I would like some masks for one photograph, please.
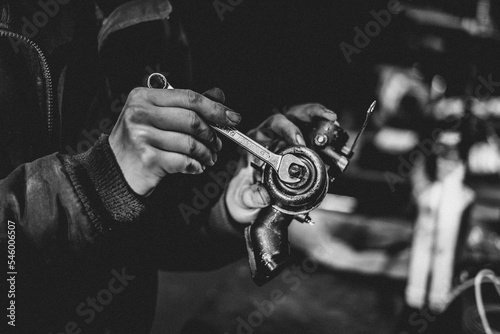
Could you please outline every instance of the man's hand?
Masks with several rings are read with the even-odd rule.
[[[306,104],[292,107],[285,115],[279,114],[271,116],[255,129],[250,131],[249,135],[261,144],[273,150],[277,150],[285,146],[300,145],[306,145],[302,134],[294,122],[310,123],[314,118],[318,117],[323,118],[329,121],[336,121],[336,114],[319,104]],[[254,221],[260,210],[270,204],[271,199],[265,187],[260,183],[259,177],[250,163],[254,158],[245,152],[240,160],[238,170],[230,182],[226,194],[226,201],[229,213],[236,222],[243,223],[250,223]]]
[[[129,95],[123,110],[109,138],[110,145],[128,184],[138,195],[149,195],[165,175],[177,173],[194,174],[202,173],[207,165],[212,166],[217,160],[217,152],[222,148],[222,143],[207,122],[211,122],[225,126],[235,126],[240,122],[241,116],[220,103],[212,101],[202,95],[189,90],[167,90],[140,88],[136,88]],[[215,88],[206,93],[223,101],[223,93]]]

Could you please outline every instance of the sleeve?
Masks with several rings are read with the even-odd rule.
[[[246,254],[246,248],[243,231],[245,226],[237,223],[231,218],[226,207],[224,192],[227,185],[236,171],[238,165],[237,160],[228,156],[215,167],[198,176],[181,174],[167,175],[151,196],[147,198],[147,211],[145,198],[135,194],[125,180],[108,143],[108,137],[104,136],[89,152],[73,157],[63,156],[63,164],[79,198],[87,217],[96,230],[108,233],[114,228],[111,224],[120,224],[140,221],[151,247],[151,257],[158,256],[156,263],[160,269],[175,270],[213,270],[239,259]]]
[[[85,153],[71,157],[54,154],[21,166],[14,171],[5,179],[0,181],[0,234],[6,235],[9,224],[15,224],[16,233],[26,239],[33,248],[43,249],[57,242],[70,243],[74,249],[91,245],[96,238],[109,233],[113,225],[134,222],[140,218],[145,209],[145,202],[130,189],[121,172],[108,143],[107,136],[103,136],[90,150]],[[1,244],[7,240],[2,238]]]
[[[16,225],[16,233],[29,242],[33,254],[32,265],[36,266],[46,260],[36,258],[37,250],[49,251],[45,258],[58,257],[57,251],[51,252],[54,244],[63,243],[78,251],[95,246],[97,240],[126,225],[140,222],[150,242],[152,259],[156,257],[159,268],[171,270],[209,270],[218,268],[242,257],[246,253],[243,235],[244,226],[236,223],[229,217],[223,194],[226,186],[235,170],[235,163],[228,162],[221,170],[211,170],[198,177],[191,175],[168,175],[148,201],[146,211],[146,200],[134,192],[128,185],[109,145],[108,136],[103,135],[89,151],[75,156],[51,155],[21,166],[0,182],[0,233],[5,236],[10,222]],[[2,237],[1,242],[4,249],[6,239]]]
[[[53,154],[21,166],[0,182],[0,244],[2,264],[1,281],[11,279],[11,285],[2,285],[1,294],[10,298],[2,298],[0,304],[7,309],[14,301],[16,325],[22,333],[49,332],[63,328],[68,323],[76,319],[75,307],[87,296],[91,296],[109,281],[110,272],[126,267],[128,273],[138,277],[126,294],[132,298],[128,303],[147,308],[155,290],[149,288],[156,272],[155,265],[143,260],[147,251],[147,239],[142,235],[141,220],[146,205],[128,186],[115,160],[106,136],[102,136],[88,152],[71,157]],[[133,298],[135,294],[142,296],[141,302]],[[96,321],[91,326],[101,327],[100,322]],[[117,303],[118,310],[125,304]],[[139,321],[138,318],[131,318],[131,322]]]
[[[111,228],[108,224],[130,223],[138,221],[147,207],[144,198],[136,194],[129,186],[125,179],[110,147],[107,135],[102,135],[96,144],[87,152],[73,156],[59,156],[68,177],[88,218],[93,226],[100,232],[107,233]]]

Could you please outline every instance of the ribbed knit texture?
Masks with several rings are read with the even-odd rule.
[[[134,192],[127,183],[122,172],[110,147],[107,135],[102,135],[93,147],[84,153],[73,156],[59,155],[66,171],[89,217],[98,231],[105,233],[111,229],[110,225],[117,222],[128,223],[137,221],[145,209],[145,200]]]
[[[0,27],[5,29],[9,29],[10,21],[10,14],[9,5],[5,3],[3,2],[5,1],[0,1]]]

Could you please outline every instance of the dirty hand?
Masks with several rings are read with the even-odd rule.
[[[143,88],[135,88],[130,94],[115,126],[109,138],[109,143],[119,165],[130,187],[139,195],[149,195],[164,176],[175,173],[196,174],[202,173],[206,166],[213,166],[217,159],[217,152],[223,147],[221,142],[207,122],[211,122],[225,126],[235,126],[240,122],[241,116],[222,104],[189,90],[167,90]],[[206,93],[223,99],[223,92],[216,88],[214,88]]]

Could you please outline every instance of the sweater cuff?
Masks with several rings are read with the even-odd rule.
[[[107,135],[102,135],[93,147],[84,153],[73,156],[69,156],[61,155],[59,156],[71,180],[78,195],[82,201],[88,214],[91,219],[100,230],[104,227],[100,224],[109,218],[113,221],[118,222],[133,222],[137,220],[146,207],[144,198],[136,194],[127,183],[123,174],[110,147]]]
[[[225,190],[222,195],[219,199],[217,203],[213,206],[210,212],[209,221],[209,225],[211,233],[215,234],[220,237],[227,237],[241,239],[244,237],[244,229],[251,224],[243,224],[239,223],[232,218],[227,207],[226,200],[225,201],[226,194]]]

